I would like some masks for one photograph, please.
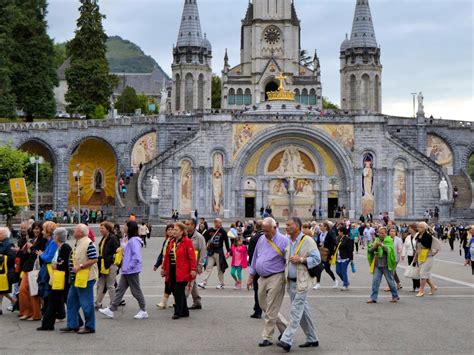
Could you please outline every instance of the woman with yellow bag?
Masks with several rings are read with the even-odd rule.
[[[12,276],[14,275],[15,257],[15,253],[13,249],[14,246],[11,241],[10,237],[10,233],[9,229],[5,227],[1,227],[0,230],[0,315],[2,315],[2,303],[3,297],[8,298],[12,303],[16,301],[10,294],[12,287]]]
[[[45,331],[54,330],[54,327],[56,319],[64,319],[66,315],[65,312],[65,306],[67,295],[69,288],[69,271],[68,262],[72,249],[66,242],[68,232],[66,229],[61,227],[56,229],[53,234],[54,236],[54,240],[58,247],[52,261],[52,268],[51,283],[52,289],[45,303],[46,307],[43,318],[41,327],[37,328],[38,331]]]
[[[417,262],[420,267],[420,287],[419,291],[416,296],[419,297],[424,297],[424,289],[427,282],[431,289],[429,293],[431,296],[438,289],[431,279],[431,271],[433,264],[433,256],[436,254],[432,252],[433,236],[430,232],[428,225],[424,222],[422,222],[417,224],[418,230],[418,234],[416,238],[416,253],[414,258]]]

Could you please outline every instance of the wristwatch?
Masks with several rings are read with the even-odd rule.
[[[303,263],[304,259],[303,257],[300,257],[300,263]]]
[[[83,264],[80,264],[79,267],[81,269],[83,269]]]

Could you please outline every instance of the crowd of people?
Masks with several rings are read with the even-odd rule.
[[[241,290],[244,283],[242,271],[248,268],[249,277],[245,285],[254,291],[254,304],[252,318],[265,320],[260,347],[272,346],[275,332],[279,333],[277,345],[287,351],[291,349],[296,332],[300,326],[306,336],[306,342],[299,347],[318,347],[319,341],[308,305],[308,291],[320,289],[323,273],[331,278],[334,287],[346,291],[350,290],[349,266],[356,273],[354,253],[366,253],[370,271],[373,275],[372,288],[367,304],[377,303],[382,276],[386,279],[392,303],[400,302],[399,290],[403,287],[397,269],[398,263],[407,259],[408,266],[404,276],[412,279],[412,292],[423,298],[427,285],[431,296],[437,291],[431,272],[435,258],[445,242],[454,250],[454,241],[459,238],[460,252],[464,253],[465,265],[471,265],[474,276],[474,226],[430,225],[424,222],[398,225],[390,220],[352,222],[342,218],[335,223],[328,221],[303,223],[297,216],[286,221],[286,233],[282,234],[278,224],[271,216],[260,220],[232,223],[227,231],[218,217],[211,228],[204,218],[189,218],[182,222],[176,221],[166,226],[164,242],[153,268],[164,278],[165,288],[162,300],[156,305],[158,309],[167,309],[173,294],[173,320],[189,317],[189,310],[200,310],[202,305],[199,289],[206,289],[212,272],[216,269],[218,281],[216,289],[225,289],[224,273],[230,267],[235,290]],[[101,239],[97,242],[92,231],[85,223],[75,226],[73,235],[75,243],[71,247],[67,242],[68,230],[51,221],[23,221],[17,238],[10,238],[11,232],[8,228],[0,228],[0,315],[2,298],[7,298],[11,303],[9,310],[18,312],[18,320],[42,322],[37,331],[52,331],[58,322],[67,322],[61,331],[82,334],[90,334],[96,331],[96,311],[108,318],[113,318],[116,310],[124,304],[124,294],[129,288],[139,307],[135,319],[149,318],[139,276],[143,272],[142,250],[151,232],[144,222],[139,225],[133,215],[123,226],[102,221],[99,228]],[[279,312],[286,291],[290,297],[291,307],[288,320]],[[103,303],[108,294],[109,305],[104,308]],[[189,295],[193,304],[188,308]]]

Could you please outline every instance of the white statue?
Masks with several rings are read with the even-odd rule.
[[[293,146],[289,146],[284,152],[278,170],[277,168],[277,173],[282,174],[291,174],[300,175],[310,173],[305,168],[304,162],[302,161],[299,150]]]
[[[423,105],[424,98],[422,92],[421,92],[417,95],[418,103],[418,111],[419,113],[423,113],[424,111],[424,103]]]
[[[443,201],[447,201],[448,199],[448,184],[444,177],[443,177],[439,184],[440,196],[440,200]]]
[[[160,185],[159,181],[156,176],[153,176],[150,180],[152,184],[152,188],[151,197],[153,199],[158,199],[159,197],[159,185]]]
[[[168,91],[166,90],[166,86],[165,79],[163,79],[163,86],[161,92],[161,97],[159,110],[159,114],[166,114],[167,112],[167,105]]]

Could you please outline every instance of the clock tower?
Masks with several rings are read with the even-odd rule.
[[[278,90],[278,81],[275,77],[282,72],[286,77],[286,87],[295,92],[295,100],[303,105],[322,108],[322,96],[319,60],[316,54],[311,62],[304,65],[300,63],[301,46],[300,37],[301,27],[293,0],[254,0],[249,3],[245,17],[242,21],[240,55],[240,64],[231,67],[226,53],[224,60],[222,87],[222,108],[233,109],[242,109],[267,100],[266,92]]]

